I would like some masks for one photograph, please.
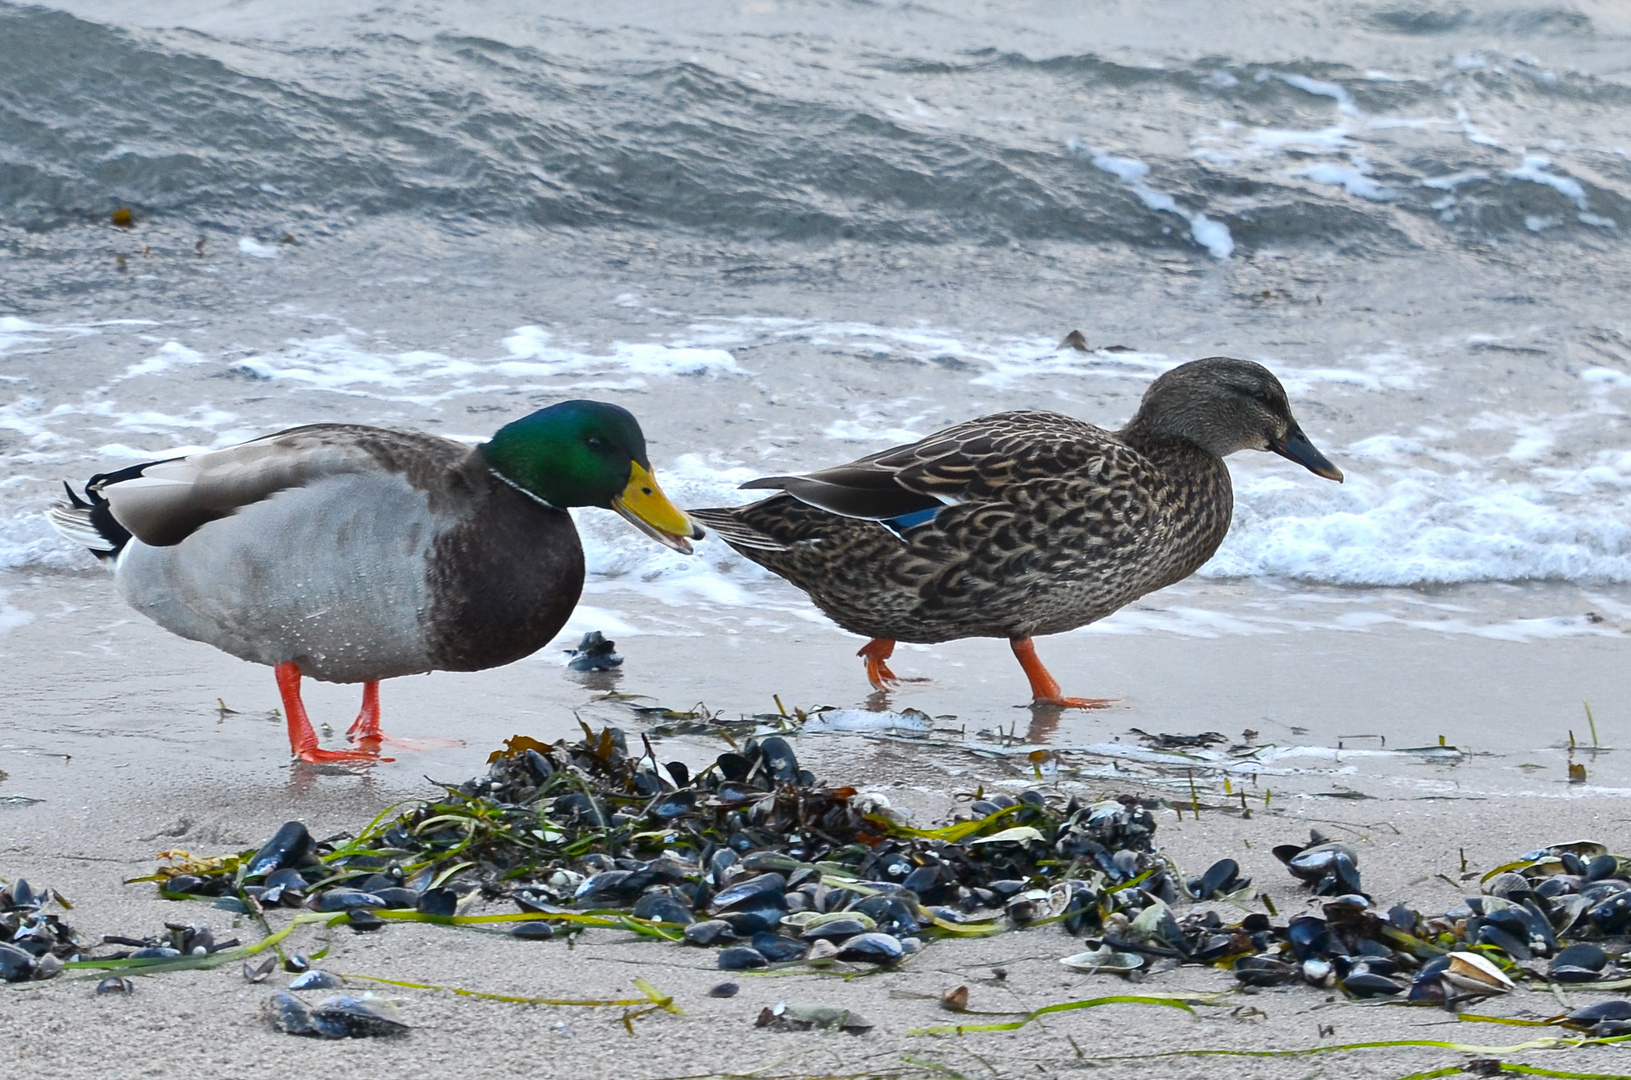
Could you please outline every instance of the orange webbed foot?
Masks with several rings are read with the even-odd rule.
[[[365,687],[364,712],[353,726],[354,732],[362,725],[362,737],[354,740],[362,748],[354,750],[326,750],[321,748],[300,695],[301,672],[296,664],[288,662],[276,665],[274,670],[284,706],[291,750],[298,760],[309,764],[354,763],[372,764],[393,761],[379,755],[377,683],[368,684],[373,690],[372,696]],[[369,714],[370,696],[372,700],[372,717],[374,730],[370,735],[363,722]]]
[[[1045,698],[1039,697],[1032,700],[1032,707],[1063,708],[1075,708],[1088,710],[1109,708],[1118,703],[1118,699],[1098,699],[1054,696]]]
[[[460,747],[465,745],[462,740],[437,738],[425,739],[400,738],[388,735],[380,729],[379,681],[364,682],[363,699],[358,716],[347,732],[348,740],[364,752],[377,752],[381,745],[389,746],[408,751],[422,751],[435,748]]]
[[[391,736],[380,732],[373,736],[355,739],[354,744],[365,745],[370,742],[410,752],[420,752],[433,749],[465,747],[465,740],[450,738],[408,738]]]
[[[1030,683],[1033,696],[1032,707],[1096,709],[1108,708],[1116,703],[1116,699],[1095,699],[1063,696],[1058,684],[1037,656],[1031,638],[1011,639],[1011,648],[1026,674]]]
[[[313,746],[295,750],[295,756],[299,761],[311,764],[350,763],[363,763],[370,764],[392,762],[393,758],[380,756],[377,749],[369,750],[328,750]]]
[[[886,662],[894,650],[895,642],[889,639],[875,638],[870,641],[855,654],[864,659],[868,680],[877,692],[885,693],[899,686],[901,680],[891,671]]]

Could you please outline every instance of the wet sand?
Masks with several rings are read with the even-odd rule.
[[[1357,1051],[1326,1058],[1183,1057],[1118,1063],[1109,1056],[1202,1048],[1295,1049],[1374,1039],[1427,1038],[1506,1047],[1547,1031],[1458,1023],[1442,1011],[1356,1005],[1310,988],[1224,996],[1190,1014],[1148,1005],[1116,1005],[1047,1017],[1019,1032],[939,1037],[910,1032],[959,1020],[936,1005],[940,993],[968,984],[971,1009],[1011,1011],[1108,994],[1231,991],[1228,974],[1194,967],[1158,973],[1135,985],[1058,966],[1080,943],[1052,928],[931,946],[897,970],[851,981],[807,974],[729,976],[714,969],[715,952],[634,941],[621,932],[589,931],[572,945],[399,924],[376,934],[331,931],[326,970],[530,997],[633,998],[637,976],[673,997],[682,1014],[652,1013],[625,1030],[620,1009],[520,1005],[376,984],[415,1027],[406,1039],[322,1043],[273,1032],[258,1009],[283,974],[255,987],[230,967],[138,979],[133,997],[94,997],[92,980],[61,978],[0,993],[0,1017],[11,1058],[48,1077],[163,1074],[263,1075],[295,1058],[309,1077],[463,1069],[478,1054],[483,1075],[658,1078],[766,1071],[765,1076],[1070,1075],[1092,1064],[1095,1076],[1306,1076],[1322,1066],[1384,1077],[1461,1062],[1463,1054],[1428,1048]],[[1615,741],[1620,642],[1588,636],[1522,644],[1396,629],[1360,634],[1331,631],[1212,639],[1074,634],[1041,647],[1070,691],[1126,695],[1113,710],[1045,717],[1012,707],[1024,684],[1001,643],[973,642],[897,652],[897,672],[936,680],[908,686],[888,704],[942,716],[932,740],[808,733],[793,740],[802,761],[824,779],[869,785],[928,824],[974,788],[1035,783],[1019,748],[986,740],[975,754],[959,736],[998,726],[1059,749],[1050,782],[1084,795],[1136,790],[1188,802],[1184,770],[1069,748],[1137,743],[1130,729],[1191,734],[1211,730],[1344,753],[1281,760],[1232,779],[1253,813],[1226,810],[1218,776],[1199,769],[1200,818],[1161,810],[1157,843],[1189,873],[1233,856],[1285,916],[1310,902],[1268,851],[1317,827],[1356,846],[1367,889],[1380,901],[1442,912],[1477,890],[1477,874],[1543,843],[1588,836],[1624,848],[1627,779],[1617,753],[1575,754],[1591,773],[1586,785],[1565,782],[1567,729],[1585,741],[1578,701],[1596,694],[1600,736]],[[467,745],[412,754],[360,774],[290,765],[270,673],[163,633],[125,610],[96,576],[46,575],[7,582],[10,603],[36,617],[1,637],[13,717],[0,750],[5,837],[0,875],[56,887],[76,905],[66,919],[84,935],[157,933],[164,921],[205,922],[220,936],[256,936],[225,912],[157,899],[150,886],[121,883],[150,871],[161,849],[217,854],[254,846],[287,818],[303,819],[318,837],[358,828],[391,802],[434,793],[425,777],[456,782],[482,771],[487,752],[518,731],[549,739],[575,735],[574,716],[641,729],[625,705],[595,699],[609,686],[682,709],[699,700],[730,715],[787,705],[868,705],[852,639],[821,625],[783,633],[626,638],[621,676],[572,676],[550,651],[496,672],[401,679],[385,686],[386,729],[407,736],[460,735]],[[866,1036],[760,1031],[752,1025],[761,1008],[779,1001],[843,1004],[876,1024]],[[1613,1048],[1561,1056],[1539,1051],[1504,1058],[1583,1071],[1626,1072]],[[356,705],[354,687],[311,686],[313,715],[343,729]],[[1475,1011],[1540,1018],[1561,1011],[1551,994],[1525,989]],[[723,748],[718,739],[693,735],[660,740],[666,754],[701,763]],[[1357,752],[1436,745],[1438,737],[1473,754],[1451,759]],[[708,998],[707,988],[730,977],[743,987],[734,999]],[[320,949],[320,932],[306,929],[294,948]],[[1570,991],[1580,1005],[1603,995]]]

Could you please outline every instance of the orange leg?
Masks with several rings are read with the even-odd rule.
[[[353,742],[371,739],[377,741],[382,738],[380,724],[379,680],[364,682],[362,704],[358,716],[347,732],[348,738]]]
[[[347,751],[334,751],[321,749],[300,695],[301,672],[296,664],[288,662],[276,665],[275,674],[284,705],[292,752],[302,761],[310,763],[347,762],[375,762],[393,760],[379,757],[377,745],[371,750]],[[375,704],[375,724],[377,728],[377,689],[376,685]]]
[[[892,639],[874,638],[859,650],[857,655],[864,658],[867,676],[874,689],[880,692],[885,692],[899,685],[899,678],[891,671],[886,662],[893,652],[896,644]]]
[[[1031,638],[1011,639],[1011,648],[1030,681],[1034,705],[1068,708],[1096,709],[1109,707],[1115,699],[1091,699],[1061,696],[1059,685],[1038,658]]]
[[[405,739],[386,735],[380,728],[379,680],[364,682],[362,704],[358,716],[347,733],[352,743],[365,751],[377,751],[382,744],[408,750],[421,750],[438,747],[463,746],[463,741],[454,739]]]

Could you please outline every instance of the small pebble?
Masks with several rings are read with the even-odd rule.
[[[709,996],[717,998],[728,998],[733,997],[739,992],[740,988],[739,984],[732,982],[724,982],[716,985],[709,990]]]
[[[510,928],[509,933],[514,937],[531,940],[546,940],[555,937],[555,929],[550,923],[541,921],[529,921],[516,924]]]

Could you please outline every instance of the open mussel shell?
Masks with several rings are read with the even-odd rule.
[[[688,925],[697,919],[689,906],[672,892],[665,889],[658,889],[646,893],[634,904],[632,915],[636,918],[673,924]]]
[[[346,887],[330,888],[313,896],[307,902],[307,906],[317,912],[338,912],[360,909],[388,908],[387,903],[377,895]]]
[[[284,824],[249,861],[246,868],[246,875],[250,877],[266,875],[283,868],[296,868],[307,864],[311,852],[312,838],[302,822],[291,821]]]
[[[1591,943],[1579,943],[1565,948],[1552,958],[1548,973],[1552,981],[1570,983],[1585,983],[1600,979],[1609,962],[1608,954],[1601,947]]]
[[[765,967],[770,961],[764,954],[749,946],[734,946],[721,950],[715,962],[720,970],[746,970]]]
[[[459,900],[457,893],[445,886],[426,890],[419,897],[414,906],[419,913],[440,917],[450,917],[456,914]]]
[[[892,935],[873,931],[857,935],[843,942],[835,957],[840,960],[880,964],[892,964],[904,958],[908,951],[901,940]]]
[[[767,895],[782,896],[787,886],[787,878],[779,872],[766,872],[736,883],[715,894],[710,910],[716,913],[758,903]],[[785,912],[785,900],[781,905]]]
[[[1270,987],[1286,985],[1298,981],[1301,973],[1298,965],[1289,963],[1270,956],[1253,955],[1241,957],[1235,961],[1232,970],[1237,981],[1247,987]]]
[[[788,741],[779,736],[771,736],[758,741],[757,749],[762,761],[763,769],[776,784],[798,783],[800,769],[794,752]]]
[[[1073,970],[1088,973],[1103,973],[1126,974],[1142,968],[1145,962],[1144,957],[1135,953],[1116,950],[1108,945],[1060,959],[1059,963]]]
[[[1477,994],[1493,994],[1510,992],[1516,985],[1497,965],[1482,955],[1461,951],[1447,953],[1449,962],[1441,976],[1445,982],[1467,992]]]
[[[299,975],[288,983],[288,989],[292,991],[327,990],[343,988],[345,984],[343,978],[328,972],[314,968]]]
[[[1406,986],[1396,980],[1372,970],[1366,965],[1360,964],[1339,980],[1340,987],[1355,998],[1367,998],[1397,995],[1406,991]]]
[[[769,931],[761,931],[754,934],[750,940],[750,947],[758,952],[770,963],[783,963],[803,959],[808,953],[810,946],[808,942],[798,941],[783,937]]]
[[[407,1033],[409,1026],[389,1003],[377,999],[336,996],[325,999],[315,1006],[310,1006],[288,991],[276,991],[265,1005],[265,1014],[275,1028],[293,1035],[332,1039],[392,1036]]]
[[[392,1004],[378,999],[337,996],[325,999],[312,1009],[312,1018],[318,1023],[343,1030],[346,1036],[354,1038],[392,1036],[407,1033],[409,1026]]]
[[[1568,1013],[1564,1019],[1567,1026],[1589,1030],[1602,1038],[1631,1033],[1631,1001],[1615,999],[1592,1004]]]
[[[0,943],[0,978],[7,982],[21,982],[33,977],[37,964],[37,959],[32,953],[8,943]]]
[[[909,894],[895,895],[874,895],[857,900],[849,909],[852,913],[866,916],[873,921],[878,931],[901,939],[917,934],[922,928],[932,925],[932,918],[912,900]]]
[[[683,933],[683,939],[688,944],[705,947],[722,942],[736,940],[738,936],[732,924],[724,920],[711,919],[693,922],[686,926]]]
[[[1604,899],[1599,900],[1587,909],[1586,916],[1601,931],[1608,934],[1617,934],[1631,930],[1631,888],[1613,892]]]
[[[1028,889],[1010,898],[1004,906],[1007,914],[1016,926],[1024,926],[1041,919],[1048,918],[1055,914],[1050,890],[1040,889]]]
[[[1234,859],[1226,858],[1215,863],[1200,877],[1190,879],[1186,884],[1190,896],[1197,900],[1209,900],[1236,892],[1250,884],[1250,878],[1242,879],[1239,875],[1239,865]]]
[[[1317,917],[1304,915],[1293,917],[1287,925],[1285,935],[1298,959],[1305,960],[1311,957],[1327,955],[1332,949],[1332,943],[1327,922]]]
[[[1522,903],[1523,899],[1534,891],[1531,881],[1521,874],[1508,871],[1500,873],[1483,884],[1484,893],[1518,903]]]
[[[1316,895],[1333,896],[1362,893],[1356,853],[1347,845],[1331,842],[1305,848],[1285,860],[1288,869],[1294,876],[1310,885]]]
[[[19,878],[0,890],[0,910],[13,911],[37,911],[48,901],[49,895],[46,890],[35,890],[26,879]]]
[[[875,929],[877,924],[871,918],[859,913],[849,912],[838,912],[812,920],[801,929],[800,936],[804,941],[828,940],[840,942]]]

